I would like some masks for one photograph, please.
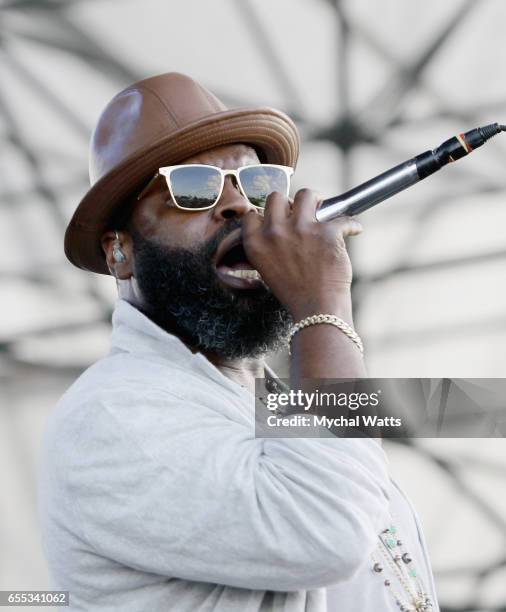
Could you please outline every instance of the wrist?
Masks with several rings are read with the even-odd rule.
[[[328,314],[319,314],[304,318],[303,320],[293,325],[289,333],[289,343],[295,334],[296,334],[301,330],[310,326],[323,324],[328,325],[332,325],[340,329],[342,333],[352,340],[363,355],[364,351],[362,340],[350,324],[339,317]],[[291,354],[290,347],[289,348],[289,354]]]
[[[328,295],[312,296],[301,302],[289,309],[295,323],[309,316],[320,314],[329,314],[338,316],[352,325],[352,301],[350,287]]]

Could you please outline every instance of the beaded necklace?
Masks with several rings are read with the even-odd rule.
[[[412,556],[404,549],[402,541],[398,539],[396,526],[392,524],[379,535],[379,543],[377,549],[378,556],[372,555],[373,566],[372,571],[377,574],[383,573],[385,565],[389,567],[398,580],[399,584],[405,591],[405,595],[401,595],[396,591],[390,579],[384,579],[384,584],[390,591],[401,612],[432,612],[433,604],[412,563]],[[406,602],[406,595],[410,598]]]

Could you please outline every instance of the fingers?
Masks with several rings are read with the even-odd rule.
[[[292,208],[295,224],[303,224],[316,222],[316,218],[315,213],[319,203],[323,198],[316,192],[307,188],[303,188],[296,192],[293,202]]]
[[[304,188],[297,192],[293,201],[292,208],[295,225],[301,228],[307,224],[319,223],[316,219],[315,213],[319,205],[323,199],[321,195],[310,189]],[[363,227],[355,217],[347,216],[343,216],[331,221],[324,222],[325,225],[339,236],[343,237],[358,235],[363,231]]]
[[[273,192],[268,196],[265,208],[263,209],[250,210],[243,218],[243,241],[248,239],[261,229],[265,231],[285,222],[289,212],[289,203],[286,197],[277,192]]]
[[[293,200],[287,198],[278,192],[274,192],[268,196],[265,208],[262,215],[252,210],[244,218],[243,223],[244,227],[243,232],[246,236],[263,227],[264,231],[285,223],[288,218],[294,223],[294,229],[306,231],[309,225],[313,225],[313,229],[320,224],[316,219],[315,213],[322,199],[319,193],[307,188],[303,188],[296,193]],[[355,217],[343,216],[334,220],[321,223],[334,235],[343,238],[360,234],[364,230],[361,224]]]
[[[255,210],[250,210],[242,219],[242,232],[243,242],[248,240],[248,238],[256,233],[263,226],[264,222],[262,216]]]
[[[264,221],[267,227],[284,221],[289,214],[289,203],[286,197],[277,192],[273,192],[268,196],[264,212]]]

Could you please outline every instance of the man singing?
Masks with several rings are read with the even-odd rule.
[[[119,296],[114,312],[111,352],[87,370],[64,395],[50,419],[43,444],[39,483],[39,505],[43,542],[54,589],[69,590],[71,611],[130,612],[329,612],[438,611],[422,530],[408,501],[389,477],[387,461],[380,444],[371,439],[260,439],[254,435],[254,379],[262,378],[268,391],[276,381],[264,358],[283,344],[299,322],[291,338],[290,375],[294,387],[303,379],[365,377],[361,340],[353,328],[350,288],[352,273],[344,239],[362,230],[352,217],[319,224],[314,217],[321,198],[306,188],[289,198],[290,180],[298,158],[299,140],[294,123],[282,113],[265,107],[228,110],[215,96],[187,76],[171,72],[136,83],[115,96],[101,115],[92,139],[90,171],[92,185],[75,212],[65,234],[65,253],[77,268],[116,277]],[[312,315],[330,314],[328,323],[315,323]]]

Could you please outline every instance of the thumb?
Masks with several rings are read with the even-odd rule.
[[[343,237],[354,236],[359,234],[363,231],[363,227],[361,223],[355,217],[347,216],[343,216],[331,222],[337,233]]]

